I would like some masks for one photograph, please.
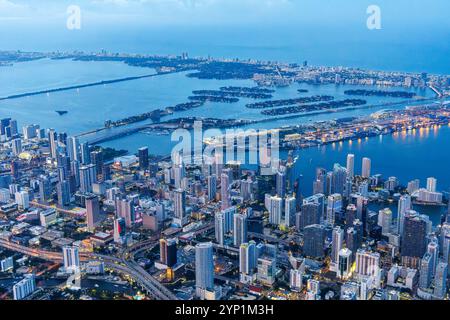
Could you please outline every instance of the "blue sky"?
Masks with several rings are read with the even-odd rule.
[[[153,25],[243,25],[250,24],[254,25],[271,23],[276,24],[302,24],[315,23],[319,24],[344,23],[364,23],[366,18],[366,9],[368,5],[375,4],[380,6],[386,23],[406,26],[419,25],[449,26],[448,12],[450,12],[450,1],[445,0],[295,0],[0,0],[0,21],[1,25],[17,26],[26,25],[32,23],[41,23],[52,24],[65,19],[67,7],[72,4],[78,5],[82,9],[83,17],[87,23],[98,26],[114,23],[125,23]]]

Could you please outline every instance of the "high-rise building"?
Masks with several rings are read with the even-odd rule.
[[[391,231],[392,219],[392,213],[391,209],[387,208],[384,209],[379,211],[378,220],[378,224],[382,229],[382,234],[385,235],[390,233]]]
[[[92,232],[97,226],[101,220],[99,200],[97,196],[89,196],[85,198],[86,212],[86,221],[88,229]]]
[[[21,139],[15,139],[13,140],[12,141],[12,150],[14,155],[17,156],[21,153],[22,153],[22,146]]]
[[[432,177],[428,177],[430,178],[427,178],[427,191],[432,192],[436,192],[437,183],[437,179]]]
[[[161,239],[160,242],[160,259],[163,264],[171,268],[172,267],[177,264],[177,244],[175,239]]]
[[[279,197],[283,198],[286,194],[286,175],[285,171],[278,171],[276,175],[276,192]]]
[[[312,203],[306,203],[302,204],[301,209],[300,215],[299,224],[298,228],[301,230],[308,226],[316,224],[320,224],[321,220],[320,209],[320,204],[318,203],[314,203],[310,202]]]
[[[285,226],[290,227],[295,225],[296,204],[298,202],[294,196],[287,196],[285,200],[284,220],[284,222]]]
[[[241,214],[234,214],[234,219],[233,242],[234,246],[239,247],[242,243],[246,243],[247,241],[247,218],[245,215]]]
[[[442,262],[442,261],[438,263],[436,270],[435,281],[434,296],[438,297],[438,298],[442,299],[445,297],[447,290],[448,265],[448,263],[446,262]]]
[[[63,180],[57,184],[57,192],[58,202],[59,206],[64,207],[70,204],[71,200],[70,187],[69,183],[67,180]]]
[[[344,231],[341,227],[337,226],[338,227],[333,228],[332,235],[332,245],[331,260],[334,264],[338,262],[338,257],[339,253],[343,246],[344,235]]]
[[[291,269],[290,272],[290,286],[291,290],[296,291],[301,291],[303,286],[302,279],[303,275],[301,271],[297,269]]]
[[[80,146],[81,162],[83,165],[87,165],[91,163],[90,154],[90,147],[88,143],[86,141],[85,143],[81,143]]]
[[[410,210],[411,208],[411,196],[409,195],[402,195],[399,200],[398,203],[397,225],[397,231],[400,236],[404,235],[403,234],[404,228],[404,220],[406,212]]]
[[[405,216],[404,227],[403,241],[401,243],[401,249],[402,263],[411,267],[417,267],[427,248],[427,242],[426,238],[428,233],[428,221],[422,216],[413,211],[408,211]]]
[[[274,196],[270,198],[268,212],[269,210],[269,224],[276,225],[280,225],[282,221],[283,209],[283,198],[282,198],[278,196]]]
[[[121,244],[124,244],[126,240],[126,226],[125,219],[120,217],[121,218],[118,218],[114,219],[114,242]]]
[[[419,286],[420,288],[425,289],[429,287],[431,283],[432,279],[432,258],[431,254],[427,253],[426,252],[422,259],[420,265],[420,269]]]
[[[367,158],[363,158],[362,163],[362,177],[367,178],[369,178],[371,175],[371,159]]]
[[[76,272],[79,270],[80,266],[79,251],[78,247],[74,247],[67,246],[63,247],[63,255],[64,267],[67,273],[68,272]]]
[[[339,213],[342,209],[343,202],[342,195],[337,193],[328,196],[327,203],[326,221],[329,225],[333,226],[335,222],[335,218],[337,213]]]
[[[225,235],[226,231],[225,230],[225,217],[223,212],[217,212],[215,215],[215,239],[218,244],[223,245],[224,245]]]
[[[57,157],[58,152],[58,148],[57,135],[54,129],[50,129],[48,135],[49,144],[50,150],[50,155],[52,159],[56,159]]]
[[[196,293],[198,297],[203,297],[205,291],[214,291],[214,270],[213,251],[213,247],[212,243],[200,243],[195,246],[195,255]]]
[[[211,201],[215,199],[217,191],[217,176],[215,175],[211,175],[207,177],[207,190],[208,200]]]
[[[177,219],[184,224],[186,212],[186,192],[182,189],[178,189],[174,191],[174,214]]]
[[[99,180],[100,177],[98,176],[102,175],[102,173],[104,162],[103,152],[102,149],[97,149],[99,150],[95,150],[90,153],[91,164],[94,166],[95,166],[95,181]]]
[[[325,226],[318,224],[314,224],[316,225],[311,225],[304,228],[304,237],[303,254],[306,256],[316,258],[324,258],[324,245],[326,234]]]
[[[124,218],[126,225],[127,228],[131,228],[135,221],[135,210],[133,201],[128,199],[124,199],[116,198],[115,205],[116,213],[116,217],[119,218]]]
[[[332,177],[332,189],[331,191],[332,193],[344,195],[345,193],[347,178],[347,169],[343,167],[339,164],[335,164],[333,168]]]
[[[222,205],[221,206],[222,210],[229,208],[231,206],[231,202],[230,187],[229,175],[225,173],[221,173],[221,201]]]
[[[139,166],[140,170],[147,170],[149,165],[149,156],[148,147],[143,147],[139,149],[138,150]]]
[[[354,162],[355,158],[354,154],[348,154],[347,157],[347,163],[346,167],[347,171],[349,177],[352,178],[354,177]]]
[[[15,193],[15,201],[18,205],[20,207],[25,210],[29,208],[30,204],[30,202],[29,193],[26,191],[19,191]]]
[[[369,252],[363,249],[358,249],[356,255],[356,273],[360,276],[368,276],[372,277],[375,281],[376,286],[378,286],[381,278],[381,271],[380,264],[381,258],[379,252]]]
[[[252,275],[255,270],[257,266],[257,260],[258,258],[256,248],[256,244],[253,240],[248,243],[243,243],[240,245],[239,256],[239,269],[240,273],[242,273],[246,275]]]
[[[35,277],[34,274],[28,274],[23,277],[25,278],[21,280],[13,286],[13,296],[14,300],[21,300],[25,298],[34,292],[36,289]]]
[[[86,193],[92,192],[92,184],[96,182],[96,169],[95,165],[91,164],[89,165],[84,165],[79,168],[80,184],[80,191]]]
[[[338,260],[337,277],[347,279],[350,275],[352,263],[351,257],[352,255],[352,251],[347,248],[344,248],[339,251]]]
[[[67,154],[70,159],[70,161],[79,161],[80,159],[80,154],[79,152],[80,146],[78,138],[73,136],[69,136],[67,140]]]

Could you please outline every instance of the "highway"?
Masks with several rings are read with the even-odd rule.
[[[80,253],[80,261],[100,261],[104,263],[106,267],[117,272],[128,275],[140,285],[145,291],[156,299],[163,300],[177,300],[177,298],[174,294],[155,279],[134,261],[129,261],[115,257],[108,256],[90,253]],[[1,239],[0,240],[0,246],[10,250],[22,253],[34,257],[46,260],[60,263],[63,261],[62,252],[53,252],[30,248]],[[150,242],[147,242],[142,246],[135,247],[141,249],[148,248],[145,246],[150,246]],[[153,247],[158,243],[153,241]]]

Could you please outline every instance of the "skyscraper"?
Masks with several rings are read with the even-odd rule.
[[[67,273],[68,272],[76,272],[80,267],[79,251],[78,247],[72,247],[66,246],[64,247],[63,248],[63,253],[64,267]]]
[[[329,225],[333,226],[335,222],[335,218],[337,213],[341,211],[343,203],[342,196],[341,194],[336,193],[329,196],[328,195],[327,206],[326,221]]]
[[[139,166],[140,170],[147,170],[149,165],[149,156],[148,147],[143,147],[139,149],[138,150]]]
[[[228,174],[222,172],[221,177],[221,201],[222,205],[221,206],[222,210],[229,208],[231,206],[231,202],[230,189],[229,191],[230,185],[229,178]]]
[[[70,204],[71,200],[70,187],[69,183],[67,180],[63,180],[57,184],[57,190],[58,202],[59,206],[64,207]]]
[[[248,243],[243,243],[240,245],[239,256],[239,269],[240,273],[247,275],[251,275],[253,273],[257,266],[257,259],[256,244],[253,240]]]
[[[233,242],[234,246],[239,247],[242,243],[246,243],[247,241],[247,218],[245,215],[241,214],[234,214],[234,219]]]
[[[217,212],[215,215],[215,239],[218,244],[223,245],[224,245],[225,233],[226,233],[225,228],[225,220],[224,213],[222,212]]]
[[[448,263],[446,262],[441,262],[443,261],[439,262],[436,269],[435,282],[434,295],[439,298],[441,299],[445,297],[447,290],[448,265]]]
[[[54,129],[50,129],[48,135],[49,144],[50,150],[50,155],[52,159],[56,159],[57,157],[58,151],[57,147],[58,149],[57,135]]]
[[[198,297],[204,297],[204,291],[212,291],[214,288],[214,270],[213,251],[213,247],[212,243],[200,243],[195,246],[195,255],[196,293]]]
[[[404,235],[403,234],[404,228],[404,220],[406,212],[411,209],[411,196],[409,195],[402,195],[399,200],[398,205],[397,226],[397,231],[400,236]]]
[[[369,178],[371,175],[371,159],[367,158],[363,158],[362,163],[362,177],[367,178]]]
[[[89,165],[84,165],[79,168],[80,184],[80,191],[83,192],[87,193],[92,192],[92,184],[96,182],[96,169],[95,165],[91,164]]]
[[[185,219],[186,207],[186,193],[183,189],[178,189],[174,191],[174,214],[177,219],[184,224]]]
[[[172,267],[177,264],[177,244],[175,239],[160,239],[160,259],[163,264],[171,268]]]
[[[320,204],[318,203],[304,203],[301,208],[299,226],[298,226],[300,230],[303,230],[305,227],[316,224],[320,224]]]
[[[339,253],[343,246],[344,235],[344,231],[341,227],[337,226],[338,227],[333,228],[332,235],[332,245],[331,260],[334,264],[338,262],[338,257]]]
[[[355,157],[354,154],[348,154],[347,157],[347,163],[346,167],[347,171],[349,177],[352,178],[354,177],[354,161]]]
[[[80,146],[78,138],[73,136],[69,136],[67,140],[67,153],[70,159],[70,161],[79,161],[80,159],[79,150]]]
[[[402,263],[411,267],[418,267],[419,261],[423,256],[426,251],[427,246],[426,241],[426,237],[428,233],[428,222],[420,215],[413,211],[408,211],[405,216],[404,229],[403,241],[401,243],[401,247]]]
[[[278,171],[276,175],[276,192],[279,197],[283,198],[286,194],[286,173],[283,171]]]
[[[311,225],[304,228],[304,237],[303,254],[308,257],[319,258],[324,258],[324,245],[326,234],[325,226],[318,224],[314,224],[316,225]]]
[[[388,234],[391,232],[392,218],[392,212],[389,208],[385,208],[385,209],[379,211],[378,220],[378,224],[382,229],[382,233],[383,235]]]
[[[214,199],[215,199],[217,191],[217,179],[216,175],[211,175],[207,177],[207,190],[208,200],[211,201]]]
[[[86,211],[86,220],[88,229],[92,232],[96,227],[101,220],[99,200],[97,196],[90,196],[85,199]]]
[[[419,288],[425,289],[429,287],[431,283],[432,279],[432,258],[431,254],[427,253],[425,253],[421,261],[420,266],[420,267]]]

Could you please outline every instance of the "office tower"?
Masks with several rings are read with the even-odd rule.
[[[67,246],[63,247],[63,255],[64,267],[67,273],[68,272],[76,272],[79,270],[80,266],[79,251],[78,247],[72,247]]]
[[[443,261],[439,262],[436,269],[435,282],[434,295],[438,298],[442,299],[446,296],[447,288],[448,267],[448,263],[446,262],[441,262]]]
[[[425,289],[429,287],[431,283],[432,277],[432,258],[431,254],[427,253],[426,252],[421,260],[420,267],[419,288]]]
[[[428,232],[428,221],[422,216],[413,211],[408,211],[405,216],[404,229],[403,240],[401,244],[401,249],[402,263],[409,266],[416,267],[418,266],[419,261],[423,256],[427,248],[426,239]]]
[[[79,161],[80,159],[79,149],[80,147],[79,141],[77,137],[72,136],[67,138],[67,154],[71,162],[72,161]]]
[[[294,196],[287,196],[285,200],[284,220],[284,222],[285,226],[290,227],[295,225],[296,204],[298,202]]]
[[[149,165],[149,156],[148,147],[143,147],[138,149],[138,153],[139,165],[140,170],[147,170]]]
[[[51,184],[48,178],[46,177],[44,177],[38,180],[39,190],[40,203],[45,204],[50,200],[51,193],[52,191]]]
[[[223,212],[219,212],[215,214],[215,239],[218,244],[223,245],[224,245],[225,231],[225,219],[224,214]]]
[[[125,219],[120,217],[121,218],[118,218],[114,219],[114,241],[115,243],[124,244],[126,240],[126,224]]]
[[[437,239],[434,240],[436,241],[433,240],[428,244],[427,249],[427,254],[428,252],[431,256],[431,273],[434,278],[436,268],[438,263],[439,257],[439,246],[437,242]]]
[[[195,265],[196,293],[198,297],[202,297],[205,291],[212,291],[214,288],[214,270],[213,251],[213,247],[212,243],[200,243],[195,246]]]
[[[71,172],[74,177],[75,185],[78,188],[80,185],[80,168],[79,161],[77,160],[73,160],[75,161],[71,161],[70,165],[71,169]]]
[[[347,170],[339,164],[334,164],[333,170],[332,173],[332,189],[331,191],[332,193],[344,195],[344,192],[346,188],[347,174]]]
[[[253,181],[250,177],[245,180],[241,180],[240,190],[241,198],[242,196],[244,202],[256,200],[255,192],[257,187],[257,185],[256,181]]]
[[[341,194],[336,193],[329,196],[328,197],[327,204],[326,221],[329,225],[333,226],[335,222],[335,218],[336,214],[340,212],[342,210],[342,206],[343,202]]]
[[[160,239],[160,257],[161,263],[165,265],[170,268],[176,265],[177,263],[177,244],[175,239]]]
[[[347,247],[347,248],[351,250],[353,255],[355,255],[361,244],[360,241],[361,238],[359,236],[357,230],[356,231],[354,227],[348,227],[345,233],[346,238],[345,239]]]
[[[18,134],[18,129],[17,120],[12,119],[10,122],[9,127],[10,134],[6,136],[10,137],[8,138],[16,137]]]
[[[347,227],[348,227],[352,226],[355,219],[358,219],[357,215],[358,215],[356,206],[353,204],[349,204],[346,209],[345,218],[345,223]]]
[[[54,129],[50,129],[48,135],[49,144],[50,150],[50,156],[52,159],[56,159],[57,157],[58,152],[58,148],[57,135]]]
[[[321,217],[320,214],[320,204],[318,203],[304,203],[301,207],[299,226],[298,226],[300,230],[303,230],[305,227],[316,224],[320,224]]]
[[[362,163],[362,177],[365,178],[369,178],[371,175],[371,159],[367,158],[363,158]]]
[[[259,257],[257,261],[257,270],[258,268],[257,277],[258,281],[264,285],[268,286],[272,286],[275,281],[276,271],[277,273],[277,269],[276,262],[277,264],[276,258],[264,255],[260,257]]]
[[[407,189],[408,193],[411,195],[420,188],[420,180],[416,179],[415,180],[408,182]]]
[[[186,209],[186,193],[183,189],[178,189],[174,191],[174,213],[175,217],[181,221],[184,221],[185,217]]]
[[[80,184],[80,191],[86,193],[92,192],[92,184],[96,182],[96,169],[95,165],[91,164],[89,165],[84,165],[79,168]]]
[[[325,169],[321,168],[318,168],[316,171],[316,181],[313,182],[313,194],[325,194],[326,177],[327,173]]]
[[[290,286],[291,290],[300,292],[302,289],[303,284],[302,283],[302,278],[303,276],[301,271],[297,269],[291,269],[290,272]]]
[[[243,243],[240,245],[239,254],[239,270],[241,274],[250,275],[254,272],[257,266],[257,260],[258,258],[256,248],[256,244],[253,240],[248,243]]]
[[[57,190],[58,204],[60,207],[64,207],[70,204],[71,200],[70,187],[69,183],[67,180],[63,180],[57,184]]]
[[[36,289],[35,277],[34,274],[28,274],[23,277],[25,278],[21,280],[13,286],[13,296],[14,300],[21,300],[32,294]]]
[[[12,150],[14,155],[17,156],[22,152],[22,146],[21,139],[16,139],[12,140]]]
[[[120,218],[118,217],[124,218],[126,225],[127,228],[131,228],[135,221],[135,210],[133,201],[132,201],[128,199],[121,199],[117,198],[115,202],[116,212],[116,217]]]
[[[283,198],[286,194],[286,172],[284,171],[278,171],[276,175],[276,192],[279,197]]]
[[[360,276],[370,276],[374,278],[379,283],[381,275],[380,262],[381,258],[379,252],[369,252],[362,249],[358,249],[356,253],[356,273]]]
[[[427,178],[427,191],[432,192],[436,192],[437,181],[438,180],[432,177],[428,177],[430,178]]]
[[[354,177],[354,162],[355,158],[354,154],[348,154],[347,157],[347,163],[346,167],[347,171],[349,177],[352,178]]]
[[[241,214],[234,214],[234,219],[233,242],[234,246],[239,247],[242,243],[246,243],[247,241],[247,218],[245,215]]]
[[[276,225],[280,225],[282,221],[283,205],[283,200],[281,197],[275,196],[270,198],[269,207],[269,224]]]
[[[103,174],[102,173],[104,163],[103,156],[103,152],[100,148],[99,150],[95,150],[90,153],[91,164],[94,166],[95,166],[95,181],[99,180],[99,175]]]
[[[411,205],[411,196],[409,195],[402,195],[399,200],[398,203],[397,227],[397,231],[400,236],[402,236],[404,228],[404,221],[405,215],[407,211],[411,210],[412,206]]]
[[[338,258],[339,252],[342,248],[343,246],[344,234],[344,230],[340,227],[338,226],[333,228],[332,235],[332,245],[331,260],[334,264],[338,262]]]
[[[230,185],[229,181],[229,177],[226,173],[222,173],[221,176],[221,206],[222,210],[229,208],[231,205]]]
[[[29,193],[26,191],[19,191],[15,193],[15,201],[19,207],[20,207],[24,210],[28,209],[30,205],[29,204],[30,200],[29,197]]]
[[[317,258],[324,258],[324,245],[326,234],[325,226],[318,224],[314,224],[316,225],[311,225],[304,228],[304,237],[303,254],[308,257]]]
[[[2,135],[6,135],[6,129],[10,124],[11,118],[5,118],[0,120],[0,134]]]
[[[338,260],[337,277],[342,278],[348,278],[350,274],[352,263],[351,259],[352,251],[347,248],[344,248],[339,251]]]
[[[36,125],[26,125],[28,126],[24,126],[22,130],[23,131],[23,135],[25,140],[30,140],[36,137],[36,129],[39,127]]]
[[[217,179],[216,175],[209,175],[207,179],[207,190],[208,200],[211,201],[215,199],[217,191]]]
[[[88,143],[86,142],[80,144],[81,163],[84,165],[87,165],[91,163],[90,154],[90,147]]]
[[[88,229],[92,232],[97,226],[101,220],[99,200],[97,196],[90,196],[85,199],[86,210],[86,221]]]
[[[174,164],[172,168],[175,188],[181,188],[182,186],[182,182],[185,176],[185,170],[184,163],[182,162],[179,164]]]
[[[378,224],[382,229],[382,234],[384,235],[389,234],[391,230],[392,220],[392,212],[389,208],[385,208],[385,209],[379,211],[378,220]]]

